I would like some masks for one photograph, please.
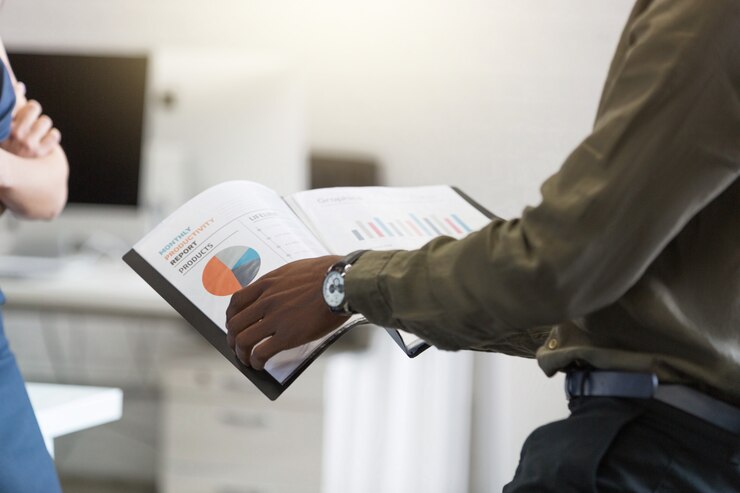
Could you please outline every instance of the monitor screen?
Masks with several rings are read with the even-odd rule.
[[[45,114],[50,116],[62,135],[62,145],[67,155],[70,167],[69,190],[69,203],[104,205],[139,206],[144,112],[148,61],[146,56],[92,56],[88,55],[9,52],[10,64],[18,80],[26,84],[28,98],[39,100]]]

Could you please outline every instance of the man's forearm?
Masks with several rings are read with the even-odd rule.
[[[440,237],[416,252],[372,252],[362,256],[349,272],[345,284],[350,305],[376,324],[406,329],[444,349],[481,348],[519,353],[543,338],[540,328],[583,317],[616,302],[637,282],[659,254],[699,211],[740,177],[740,101],[738,87],[737,8],[728,5],[707,9],[700,3],[682,0],[681,8],[648,10],[629,34],[629,51],[615,63],[593,131],[570,155],[560,170],[543,184],[541,204],[524,210],[521,219],[495,222],[461,240]]]

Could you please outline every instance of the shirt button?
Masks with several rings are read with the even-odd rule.
[[[558,340],[556,339],[550,339],[547,343],[547,348],[551,350],[552,350],[556,349],[559,345]]]

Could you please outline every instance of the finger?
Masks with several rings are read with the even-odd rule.
[[[245,330],[239,333],[236,337],[235,352],[239,360],[246,365],[250,366],[250,359],[254,347],[264,339],[273,335],[263,318]]]
[[[46,115],[41,115],[32,125],[30,130],[26,136],[27,146],[32,149],[37,147],[46,134],[52,129],[53,125],[52,120]]]
[[[31,100],[20,104],[17,112],[14,117],[14,123],[17,125],[26,120],[29,127],[42,113],[42,106],[35,100]]]
[[[235,349],[236,339],[241,332],[251,327],[263,319],[263,315],[256,315],[258,316],[251,315],[252,311],[243,315],[241,311],[238,315],[228,321],[227,322],[227,342],[232,349]]]
[[[233,294],[228,307],[227,306],[226,315],[227,321],[247,306],[251,305],[255,301],[257,300],[262,293],[261,285],[259,282],[252,284],[245,287]]]
[[[267,361],[278,353],[285,349],[289,349],[278,336],[272,336],[261,341],[253,348],[250,360],[250,366],[256,370],[263,370]]]
[[[14,121],[13,136],[17,139],[23,139],[28,133],[33,125],[41,114],[42,110],[41,106],[36,100],[31,100],[24,105],[18,112]]]
[[[41,140],[39,144],[39,155],[46,155],[56,146],[60,144],[61,138],[61,134],[59,130],[53,127]]]

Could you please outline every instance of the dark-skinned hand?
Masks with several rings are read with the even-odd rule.
[[[227,340],[241,362],[258,370],[264,369],[265,363],[278,352],[297,347],[325,336],[345,322],[349,318],[331,312],[324,301],[322,294],[322,285],[327,270],[342,258],[338,256],[324,256],[289,263],[267,274],[258,280],[236,292],[232,297],[226,313]]]

